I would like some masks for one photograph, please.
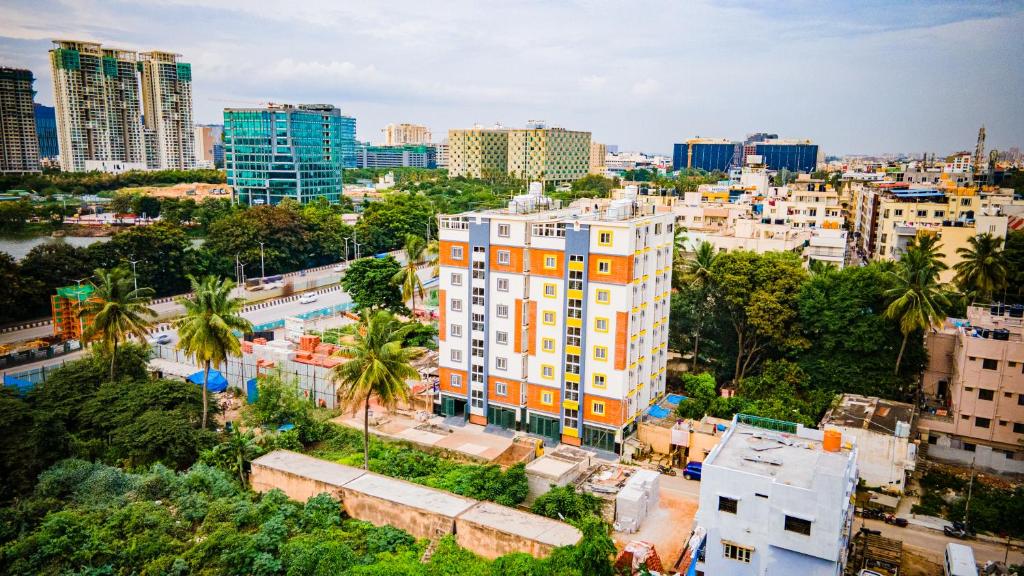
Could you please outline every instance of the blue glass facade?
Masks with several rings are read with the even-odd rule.
[[[234,188],[237,202],[248,205],[277,204],[288,197],[302,204],[321,197],[333,203],[338,201],[342,193],[343,147],[343,117],[338,109],[327,105],[277,106],[261,109],[225,109],[224,114],[224,158],[228,184]]]
[[[817,164],[818,146],[813,144],[767,144],[757,143],[755,149],[757,154],[762,156],[765,166],[770,170],[780,170],[784,168],[792,172],[810,173],[815,171]]]
[[[55,108],[38,104],[34,104],[34,112],[39,151],[39,158],[57,158],[59,154],[59,150],[56,119],[55,116]]]
[[[732,143],[711,143],[694,142],[674,144],[673,151],[673,170],[679,170],[688,168],[703,170],[707,172],[721,171],[727,173],[734,164],[734,159],[736,155],[736,145]]]
[[[343,165],[346,168],[357,168],[356,118],[349,116],[341,116],[340,131],[341,129],[341,141]]]

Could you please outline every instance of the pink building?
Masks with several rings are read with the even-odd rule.
[[[940,331],[926,336],[929,360],[921,382],[929,408],[922,413],[918,429],[928,446],[922,446],[929,458],[977,466],[1001,473],[1024,474],[1024,340],[1024,307],[993,305],[989,307],[970,306],[966,320],[949,319]]]

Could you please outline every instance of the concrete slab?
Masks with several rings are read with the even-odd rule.
[[[475,500],[432,488],[372,473],[367,473],[344,485],[345,492],[355,492],[409,507],[453,518],[464,512],[475,504]]]
[[[457,520],[472,522],[501,532],[518,536],[555,547],[577,544],[582,536],[579,530],[568,524],[544,517],[489,502],[482,502],[461,515]]]
[[[276,450],[252,461],[252,466],[260,466],[286,473],[307,478],[330,485],[339,487],[365,474],[364,470],[344,465],[286,450]]]

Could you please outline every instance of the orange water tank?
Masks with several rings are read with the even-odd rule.
[[[829,429],[824,431],[823,448],[824,451],[833,452],[837,452],[841,451],[842,435],[840,431],[833,429]]]

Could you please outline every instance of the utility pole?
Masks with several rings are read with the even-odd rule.
[[[973,483],[975,472],[975,466],[976,456],[972,458],[967,498],[965,505],[964,520],[965,527],[969,525],[969,508],[972,495]]]
[[[129,260],[129,263],[132,265],[133,275],[134,290],[138,291],[137,279],[136,264],[142,260]]]
[[[261,253],[261,278],[265,278],[264,255],[264,242],[260,241],[262,242],[259,242]]]

